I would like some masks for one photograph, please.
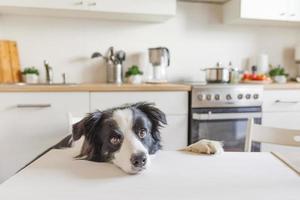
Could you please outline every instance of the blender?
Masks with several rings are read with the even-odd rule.
[[[154,48],[149,48],[149,62],[150,62],[152,66],[149,79],[148,82],[151,83],[166,83],[167,81],[167,67],[171,66],[170,65],[170,53],[168,48],[164,47],[158,47]]]

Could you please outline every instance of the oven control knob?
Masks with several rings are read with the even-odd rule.
[[[202,101],[204,99],[204,95],[200,94],[197,96],[198,100]]]
[[[238,94],[237,98],[240,100],[243,99],[243,94]]]
[[[206,100],[210,101],[212,99],[212,95],[211,94],[207,94],[206,96]]]
[[[229,94],[227,95],[226,96],[227,101],[228,100],[232,100],[232,96]]]
[[[259,94],[254,94],[253,97],[254,99],[258,99],[259,98]]]
[[[215,100],[219,101],[220,100],[220,96],[221,95],[217,94],[214,96]]]
[[[246,99],[250,99],[251,98],[251,94],[246,94],[245,98],[246,96]]]

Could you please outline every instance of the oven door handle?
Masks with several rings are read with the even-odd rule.
[[[213,113],[209,112],[208,114],[204,114],[194,113],[192,115],[192,119],[195,120],[201,121],[215,120],[234,120],[245,119],[256,118],[260,118],[262,117],[262,113],[261,112],[245,113]]]

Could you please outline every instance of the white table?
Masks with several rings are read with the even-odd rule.
[[[127,175],[113,165],[108,163],[98,163],[79,160],[74,160],[73,156],[77,154],[78,148],[63,150],[53,150],[7,181],[0,186],[0,199],[3,200],[51,200],[83,200],[87,199],[100,200],[131,200],[135,199],[150,200],[183,200],[187,199],[192,200],[227,200],[253,200],[258,199],[281,200],[300,200],[300,177],[282,162],[270,153],[225,153],[221,155],[213,156],[198,155],[181,152],[172,152],[162,151],[153,159],[151,168],[143,173],[138,175]]]
[[[300,175],[300,151],[298,152],[272,152],[273,156],[274,155],[283,162],[297,173]]]

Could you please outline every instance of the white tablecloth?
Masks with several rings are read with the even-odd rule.
[[[300,179],[298,175],[270,153],[225,153],[221,155],[214,156],[198,155],[181,152],[173,152],[161,151],[152,161],[152,165],[150,169],[141,174],[135,175],[128,175],[113,165],[108,163],[98,163],[72,159],[78,152],[78,148],[73,148],[64,150],[52,150],[27,168],[8,180],[0,186],[0,199],[3,200],[51,200],[83,200],[87,199],[100,200],[120,200],[125,199],[160,200],[183,200],[187,199],[192,200],[227,200],[252,200],[257,199],[280,200],[300,200]]]

